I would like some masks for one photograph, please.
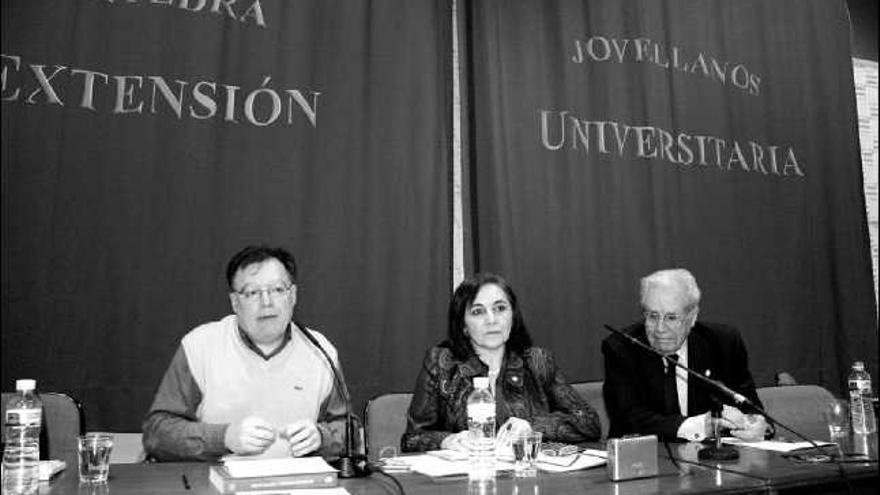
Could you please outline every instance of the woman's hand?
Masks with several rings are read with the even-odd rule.
[[[498,430],[496,438],[496,450],[510,448],[514,438],[519,435],[528,433],[532,431],[530,423],[526,420],[514,417],[510,417]]]
[[[443,439],[441,443],[441,448],[444,449],[454,450],[462,452],[466,452],[470,451],[470,432],[466,430],[464,431],[452,434]]]

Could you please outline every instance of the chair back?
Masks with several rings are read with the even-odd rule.
[[[763,387],[756,390],[766,410],[772,417],[812,439],[828,439],[829,434],[823,412],[830,399],[834,398],[830,391],[818,385],[791,385],[787,386]],[[602,392],[603,381],[571,383],[573,387],[599,415],[602,426],[602,441],[607,440],[609,422]],[[788,437],[794,436],[778,426],[776,434]]]
[[[110,464],[120,464],[141,463],[146,461],[146,455],[142,443],[142,432],[113,432],[114,440],[110,458]]]
[[[769,415],[778,421],[806,436],[811,439],[829,440],[829,433],[826,420],[823,416],[827,403],[835,397],[829,390],[817,385],[791,385],[785,386],[762,387],[757,389],[757,393]],[[778,436],[794,439],[794,435],[777,425],[776,432]]]
[[[401,438],[406,428],[406,413],[412,398],[412,393],[389,393],[377,396],[367,402],[364,413],[367,457],[371,460],[378,459],[382,450],[387,447],[393,447],[400,451]],[[602,441],[607,438],[609,425],[602,392],[602,380],[589,382],[573,383],[572,386],[599,415],[602,431]]]
[[[67,461],[71,465],[75,465],[77,456],[76,437],[82,434],[85,422],[81,407],[77,400],[65,394],[50,392],[41,392],[39,396],[43,405],[43,420],[41,436],[41,441],[48,443],[44,448],[41,444],[41,448],[50,459],[58,459]],[[2,392],[3,425],[5,430],[7,405],[15,393]]]
[[[364,412],[366,447],[366,452],[369,460],[373,461],[378,459],[382,450],[387,447],[394,447],[396,452],[400,453],[401,438],[406,429],[406,415],[413,393],[389,393],[377,396],[367,402]]]
[[[605,406],[602,387],[603,387],[603,381],[584,382],[572,383],[571,385],[597,413],[599,417],[601,425],[601,441],[606,441],[609,429],[609,422]]]

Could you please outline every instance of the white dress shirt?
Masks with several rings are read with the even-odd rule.
[[[677,437],[690,441],[701,441],[706,438],[706,417],[709,412],[688,418],[688,373],[680,367],[676,367],[676,382],[679,404],[682,415],[686,417],[685,421],[681,424],[677,432]],[[686,339],[684,343],[676,352],[678,358],[678,362],[683,366],[688,367],[688,343]]]

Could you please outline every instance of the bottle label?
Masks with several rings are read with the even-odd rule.
[[[870,380],[860,379],[853,379],[848,381],[848,388],[851,395],[857,393],[870,395],[871,391],[872,385]]]
[[[6,415],[6,425],[16,425],[31,426],[40,425],[41,421],[42,409],[8,409]]]
[[[495,416],[495,408],[494,404],[488,403],[481,404],[472,404],[467,407],[468,420],[480,422],[485,421]]]

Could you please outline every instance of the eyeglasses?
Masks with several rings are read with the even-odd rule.
[[[285,286],[275,286],[263,288],[251,288],[234,291],[238,296],[249,302],[252,302],[260,300],[262,294],[265,293],[273,300],[279,300],[291,293],[293,284]]]
[[[644,311],[643,313],[646,323],[652,325],[659,325],[665,321],[671,326],[675,327],[681,325],[689,315],[691,311],[688,311],[682,315],[675,313],[667,313],[663,314],[653,311]]]

